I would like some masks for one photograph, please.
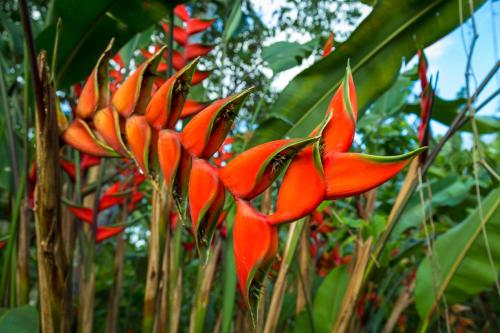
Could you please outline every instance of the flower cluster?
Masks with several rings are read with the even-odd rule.
[[[175,200],[181,217],[188,210],[196,244],[200,248],[209,247],[228,193],[236,202],[233,237],[237,273],[241,291],[247,304],[252,286],[263,276],[274,258],[278,248],[277,225],[297,220],[313,212],[322,201],[348,197],[370,190],[396,175],[420,150],[396,157],[380,157],[348,152],[353,141],[357,115],[356,92],[349,67],[326,112],[325,118],[308,137],[276,140],[253,147],[236,156],[220,168],[213,164],[213,157],[224,142],[250,89],[214,102],[191,117],[179,133],[176,129],[179,119],[186,117],[182,112],[192,81],[198,58],[181,68],[155,91],[151,89],[164,47],[149,58],[128,77],[109,99],[106,76],[110,47],[98,61],[83,89],[77,107],[76,118],[62,133],[62,137],[68,144],[81,151],[96,156],[132,158],[141,172],[154,182],[163,182]],[[284,171],[284,176],[278,193],[275,212],[265,216],[253,208],[251,201],[268,188]]]

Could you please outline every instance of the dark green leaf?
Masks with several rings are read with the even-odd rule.
[[[25,333],[34,333],[40,331],[39,322],[39,317],[37,309],[31,306],[21,306],[23,307],[13,308],[3,313],[2,317],[0,319],[0,332]]]
[[[49,59],[52,55],[57,19],[62,18],[62,29],[57,57],[58,61],[56,73],[59,87],[65,87],[85,78],[89,75],[99,57],[111,39],[115,37],[114,51],[118,50],[136,34],[145,30],[166,15],[168,2],[157,0],[98,0],[80,1],[54,0],[52,18],[48,25],[37,38],[37,48],[47,50]]]
[[[420,265],[417,272],[415,295],[416,307],[421,317],[427,319],[444,295],[448,305],[457,303],[492,287],[500,267],[500,189],[495,189],[481,202],[483,215],[482,221],[478,208],[464,221],[454,227],[438,238],[434,245],[434,250],[432,256],[432,263],[427,257]],[[485,240],[482,233],[483,225],[488,236],[488,241],[495,267],[490,266]]]

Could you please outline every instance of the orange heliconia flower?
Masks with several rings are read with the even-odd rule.
[[[301,149],[318,140],[318,138],[305,138],[303,139],[287,139],[271,141],[252,148],[237,156],[219,171],[219,176],[226,187],[234,196],[244,199],[251,199],[258,195],[271,185],[274,180],[278,177],[285,167],[288,161],[294,157]]]
[[[81,119],[77,118],[67,127],[61,135],[62,139],[71,146],[84,153],[95,156],[104,157],[115,157],[119,155],[110,147],[103,142],[97,139],[97,138],[86,122]]]
[[[135,115],[127,118],[125,126],[125,132],[130,149],[137,164],[142,173],[147,175],[149,170],[148,168],[150,148],[151,143],[152,131],[146,120],[145,116]]]
[[[192,165],[189,181],[189,199],[191,220],[195,238],[198,248],[201,245],[205,246],[209,245],[216,227],[218,219],[224,204],[225,194],[225,190],[218,177],[217,172],[214,167],[209,164],[205,161],[200,159],[194,159]]]
[[[249,304],[249,300],[248,296],[251,291],[252,283],[264,277],[265,272],[278,250],[278,240],[277,227],[270,225],[267,216],[255,210],[249,203],[236,198],[236,213],[234,221],[233,237],[234,241],[234,253],[236,264],[236,269],[240,290],[247,304]]]
[[[198,58],[184,68],[177,72],[160,87],[155,93],[148,104],[146,110],[145,115],[148,122],[154,129],[159,130],[165,128],[173,128],[177,122],[183,108],[187,93],[189,90],[191,83],[191,79],[198,60]]]
[[[252,89],[248,89],[240,93],[217,101],[198,113],[187,123],[182,132],[181,139],[184,146],[193,156],[208,159],[216,152],[229,132],[233,124],[235,118],[244,101]]]
[[[126,118],[130,116],[134,113],[143,114],[145,106],[141,104],[148,100],[147,99],[154,77],[154,72],[160,60],[161,55],[164,51],[166,47],[162,47],[158,51],[139,67],[136,71],[132,73],[118,89],[115,93],[111,101],[114,108],[121,116]]]
[[[76,116],[83,119],[91,118],[99,107],[107,106],[109,97],[108,76],[108,62],[111,56],[111,52],[113,41],[113,39],[108,45],[106,49],[100,57],[95,67],[86,82],[80,94],[76,110]]]

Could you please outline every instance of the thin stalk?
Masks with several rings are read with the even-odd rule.
[[[107,311],[106,328],[106,333],[113,333],[117,332],[118,326],[119,304],[123,280],[123,276],[125,252],[125,241],[124,234],[122,231],[116,238],[116,245],[114,265],[113,282],[109,295]],[[128,197],[122,205],[120,220],[121,223],[126,223],[128,218]]]
[[[20,181],[21,182],[15,197],[15,200],[12,213],[11,222],[9,228],[8,235],[9,235],[5,251],[3,254],[4,259],[2,267],[2,273],[0,283],[0,301],[6,301],[7,295],[7,284],[9,276],[9,270],[11,267],[13,258],[13,254],[15,250],[16,241],[16,237],[18,226],[19,215],[20,211],[23,193],[23,189],[26,178],[24,174],[22,174]],[[12,283],[15,281],[11,281],[11,285]]]
[[[17,277],[17,297],[19,306],[27,304],[29,291],[29,267],[30,245],[30,223],[33,219],[33,214],[30,207],[29,196],[29,185],[27,180],[24,187],[24,197],[21,206],[21,212],[18,239]],[[22,172],[28,177],[30,171],[29,168],[30,163],[29,158],[30,149],[29,142],[28,133],[30,125],[29,122],[29,107],[30,103],[29,88],[29,82],[30,76],[28,68],[28,54],[26,44],[24,44],[23,66],[24,70],[23,105],[23,146],[22,159],[23,161]]]
[[[362,287],[364,274],[367,266],[372,240],[370,237],[367,241],[363,241],[358,235],[357,245],[350,278],[342,303],[340,307],[339,314],[331,333],[342,333],[346,332],[359,296]]]
[[[17,258],[16,265],[17,305],[20,306],[28,303],[29,289],[29,267],[30,245],[30,239],[29,224],[32,217],[32,213],[29,204],[29,200],[25,195],[21,203],[21,213],[19,221],[19,230],[17,236]],[[19,187],[19,191],[24,191],[24,187]]]
[[[269,308],[268,316],[267,316],[263,333],[272,333],[276,331],[277,326],[286,287],[286,276],[289,270],[291,264],[305,223],[304,219],[291,224],[289,228],[288,236],[284,251],[283,258],[276,282],[275,282]]]
[[[95,283],[95,271],[96,269],[94,260],[95,254],[95,239],[97,223],[98,221],[97,216],[96,201],[98,202],[100,187],[102,183],[102,175],[104,167],[103,160],[101,160],[101,165],[90,168],[88,172],[87,181],[97,182],[97,184],[95,192],[83,198],[83,205],[86,207],[93,207],[93,221],[92,225],[84,224],[82,226],[81,240],[79,249],[80,254],[79,291],[79,301],[78,332],[83,333],[91,333],[93,329],[94,297]]]
[[[169,287],[170,271],[170,264],[172,260],[171,255],[172,257],[173,246],[171,245],[172,239],[172,235],[171,230],[172,226],[170,218],[172,207],[173,198],[170,196],[165,207],[164,217],[166,215],[165,223],[161,232],[162,239],[159,241],[164,244],[163,249],[163,254],[161,272],[160,290],[161,294],[159,302],[159,312],[157,313],[156,324],[156,332],[161,333],[168,331],[169,319],[172,319],[168,312],[171,311],[169,302],[170,286]],[[175,228],[176,232],[178,228],[181,229],[180,225],[176,224]]]
[[[232,236],[235,207],[234,204],[228,211],[228,215],[226,219],[227,223],[227,231],[228,237],[226,237],[224,247],[224,265],[223,302],[222,311],[223,315],[222,320],[222,333],[227,333],[231,332],[231,327],[233,324],[233,316],[235,305],[235,299],[237,283],[233,243],[233,238]]]
[[[169,300],[169,316],[168,321],[170,332],[177,332],[179,324],[182,298],[182,264],[181,266],[182,258],[182,228],[180,224],[176,229],[173,235],[170,263],[168,285],[169,290],[168,294]]]
[[[298,262],[299,260],[299,273],[296,313],[298,316],[302,311],[304,307],[306,308],[310,326],[312,333],[316,332],[314,324],[310,290],[311,290],[311,267],[312,260],[309,248],[310,226],[310,220],[307,218],[305,229],[300,236],[299,255]]]
[[[153,331],[157,305],[158,287],[160,268],[160,233],[159,231],[162,217],[160,213],[161,211],[162,194],[157,186],[152,186],[153,190],[152,203],[152,215],[150,229],[150,234],[148,256],[148,261],[145,292],[144,298],[142,332],[148,333]]]
[[[10,155],[11,159],[11,163],[12,173],[14,177],[14,187],[17,188],[19,184],[19,167],[17,157],[17,152],[16,145],[14,139],[14,132],[11,116],[9,109],[8,97],[6,92],[4,75],[5,71],[1,67],[0,74],[0,94],[2,101],[2,107],[4,110],[6,124],[7,130],[7,137]]]
[[[204,331],[204,325],[211,287],[215,273],[215,269],[222,246],[222,242],[217,239],[214,250],[209,252],[207,260],[204,264],[199,266],[196,291],[191,314],[191,322],[189,332],[192,333],[200,333]]]

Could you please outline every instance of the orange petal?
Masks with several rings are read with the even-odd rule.
[[[125,118],[129,117],[134,112],[141,114],[143,110],[143,105],[149,97],[150,90],[154,79],[153,74],[160,60],[160,56],[164,51],[166,47],[162,47],[158,52],[153,55],[148,59],[132,73],[118,89],[115,93],[112,99],[112,105],[119,114]]]
[[[207,30],[213,23],[216,19],[206,20],[195,18],[191,18],[193,19],[188,20],[186,26],[187,34],[190,35]]]
[[[164,83],[153,96],[147,106],[145,115],[148,122],[152,127],[158,130],[166,127],[170,128],[174,127],[181,113],[187,93],[188,93],[191,85],[191,79],[198,60],[195,60],[179,71]]]
[[[172,63],[172,67],[173,65],[174,69],[179,70],[185,66],[187,62],[183,55],[179,51],[175,50],[173,50]]]
[[[187,42],[188,38],[188,34],[184,28],[178,26],[174,26],[174,30],[173,35],[174,40],[182,46],[184,46]],[[165,22],[162,22],[162,26],[164,31],[168,34],[169,30],[169,24]]]
[[[63,140],[68,144],[74,148],[84,153],[95,156],[104,157],[114,157],[119,155],[111,149],[113,148],[106,145],[98,140],[95,135],[85,122],[77,117],[70,125],[61,135]]]
[[[198,101],[186,99],[184,105],[184,106],[181,112],[180,118],[182,119],[195,114],[199,112],[208,106],[208,104],[202,103],[196,102]]]
[[[355,132],[357,113],[357,104],[355,88],[350,67],[347,67],[345,76],[343,81],[333,97],[327,111],[328,112],[332,113],[331,119],[326,126],[322,134],[323,138],[324,148],[325,153],[342,152],[348,151],[352,144]],[[350,88],[345,89],[346,85]]]
[[[224,204],[225,192],[223,187],[218,178],[216,170],[205,161],[200,159],[194,159],[191,170],[189,182],[189,201],[191,218],[196,242],[199,246],[201,244],[205,246],[209,245],[216,227],[217,221]]]
[[[211,73],[211,71],[195,71],[191,82],[192,85],[196,85],[200,83],[208,77]]]
[[[129,156],[127,149],[123,141],[120,128],[120,121],[119,114],[110,107],[106,107],[96,112],[94,118],[94,125],[97,131],[103,138],[106,143],[116,151],[123,156]]]
[[[213,48],[214,47],[206,45],[195,43],[193,44],[189,44],[185,46],[184,51],[184,56],[187,61],[194,59],[197,57],[199,57],[207,55]]]
[[[184,5],[177,5],[174,10],[174,14],[180,19],[185,22],[189,20],[190,19],[190,15],[188,10],[186,6]]]
[[[96,232],[96,242],[99,243],[105,240],[115,236],[124,231],[125,227],[116,227],[98,226]]]
[[[96,65],[84,86],[80,95],[76,109],[76,113],[77,117],[84,119],[90,118],[99,107],[103,107],[108,104],[109,97],[108,76],[107,72],[108,70],[108,62],[111,56],[111,50],[113,43],[113,39],[108,45],[106,49],[99,59]]]
[[[169,191],[172,191],[176,174],[180,163],[181,155],[181,147],[180,140],[177,133],[173,131],[169,130],[163,130],[159,132],[158,145],[158,152],[159,162],[165,182],[167,185]]]
[[[279,175],[290,159],[300,150],[318,139],[318,137],[313,138],[280,140],[268,142],[250,149],[237,156],[227,164],[227,166],[219,170],[219,175],[226,188],[236,197],[247,199],[251,199],[264,191]]]
[[[116,182],[107,189],[101,197],[99,201],[99,208],[98,206],[99,211],[101,211],[123,203],[125,199],[123,193],[121,196],[119,192],[123,190],[122,185],[121,183],[117,182]]]
[[[405,165],[426,148],[420,148],[404,155],[384,157],[353,153],[336,153],[327,155],[324,159],[324,168],[327,187],[326,196],[328,200],[343,198],[359,194],[370,190],[382,184],[393,177],[406,166]]]
[[[148,163],[149,153],[151,141],[152,131],[147,122],[144,116],[134,115],[126,120],[126,128],[125,130],[128,143],[133,155],[136,162],[139,168],[143,174],[148,174]]]
[[[324,45],[322,56],[323,57],[325,57],[331,53],[334,43],[334,35],[332,31],[329,36],[327,40]]]
[[[67,160],[61,158],[59,161],[59,164],[61,167],[66,173],[70,178],[73,182],[75,180],[76,174],[76,170],[75,165]]]
[[[284,176],[283,181],[280,187],[277,200],[276,212],[269,217],[272,224],[292,222],[312,213],[323,200],[326,192],[326,184],[320,159],[318,146],[316,145],[305,148],[294,157]]]
[[[265,275],[266,267],[274,257],[278,248],[277,228],[270,225],[267,216],[257,211],[247,202],[237,199],[236,202],[237,205],[234,223],[233,237],[234,241],[234,252],[237,275],[241,292],[247,304],[250,304],[249,293],[257,274],[262,279]]]
[[[181,139],[184,147],[194,156],[208,159],[215,153],[222,143],[230,130],[234,120],[246,97],[252,89],[247,89],[241,93],[216,101],[193,117],[184,128],[181,135]]]
[[[75,216],[76,217],[82,221],[89,224],[93,224],[93,209],[85,207],[69,206],[68,207],[68,208]]]

